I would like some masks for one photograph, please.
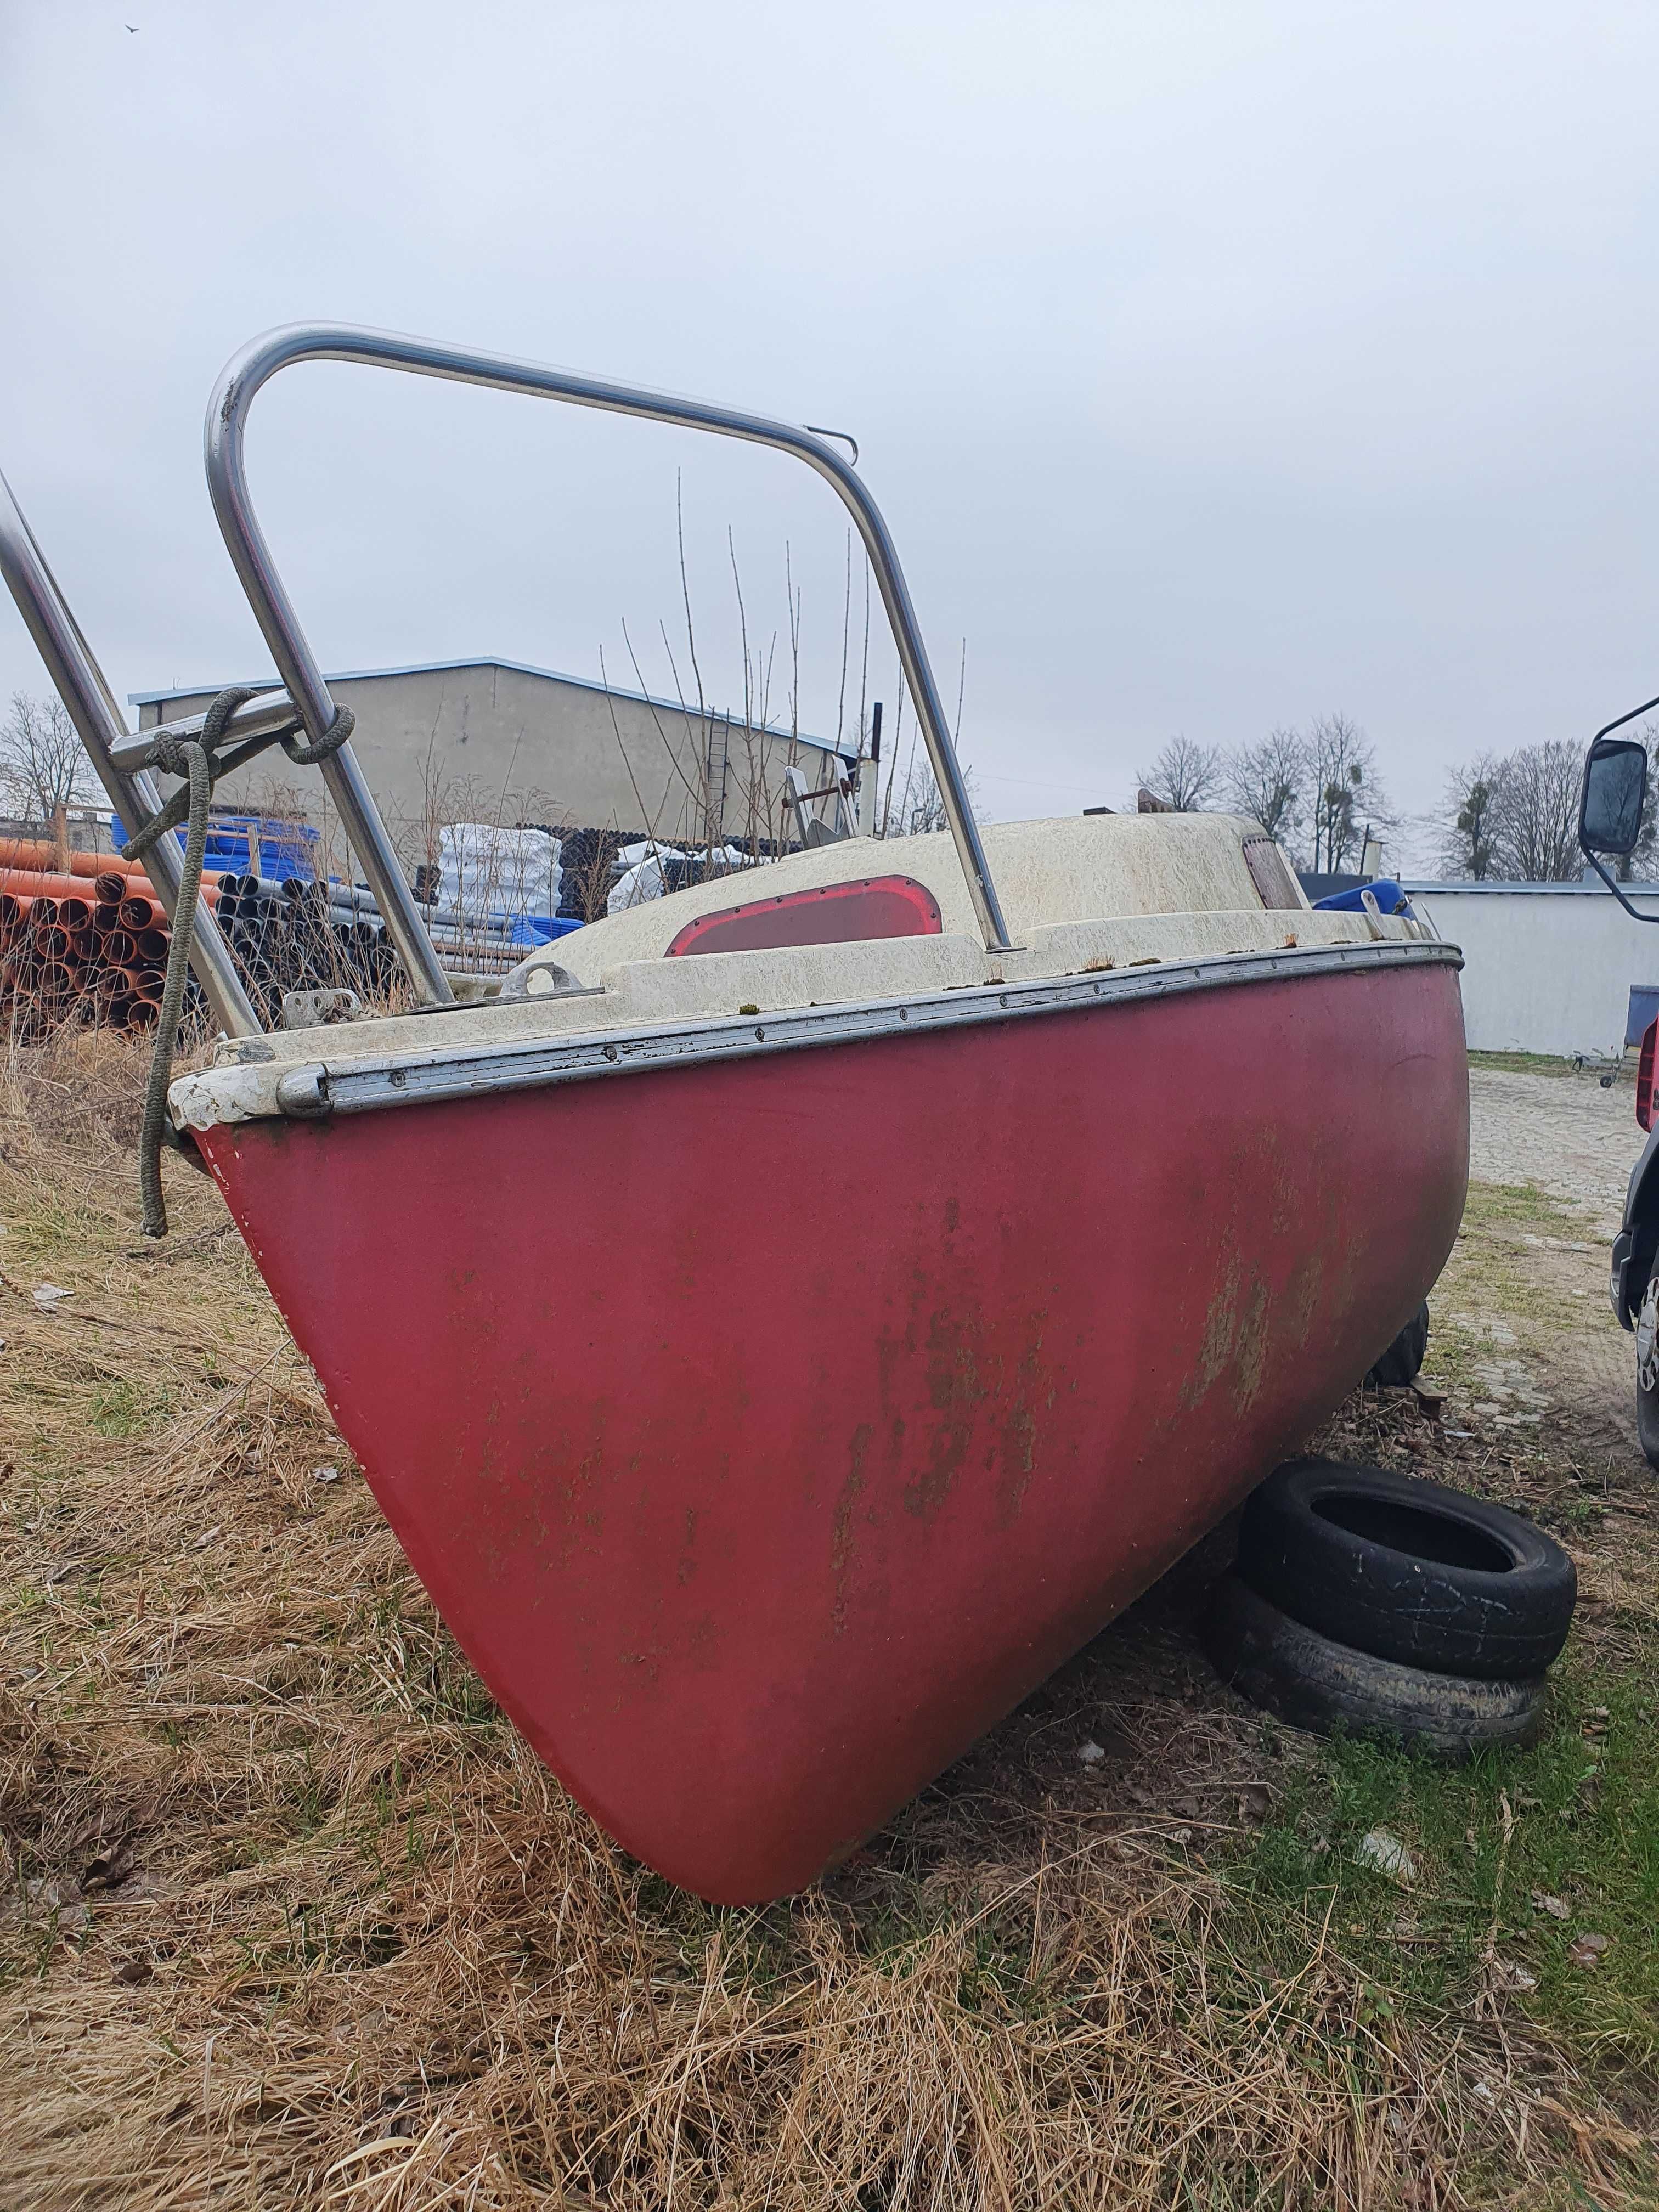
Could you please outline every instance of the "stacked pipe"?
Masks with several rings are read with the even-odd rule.
[[[0,1015],[37,1034],[68,1018],[95,1018],[106,1026],[145,1028],[159,1016],[170,938],[166,915],[141,867],[106,854],[58,854],[44,841],[0,840]]]
[[[284,991],[345,987],[366,994],[383,995],[397,973],[396,954],[374,896],[364,885],[222,873],[216,879],[219,922],[251,984],[279,1000]],[[514,935],[510,922],[422,902],[420,911],[445,966],[482,974],[504,974],[532,948]]]
[[[167,917],[141,865],[107,854],[59,853],[46,840],[0,839],[0,1018],[37,1033],[73,1018],[118,1027],[149,1027],[158,1017],[171,939]],[[373,896],[361,886],[223,873],[204,878],[202,898],[213,909],[253,1000],[274,1026],[287,991],[347,988],[369,997],[384,997],[398,972],[397,955]],[[505,974],[528,950],[504,921],[423,902],[422,913],[445,965],[484,974]],[[187,1015],[200,1003],[193,979],[185,1001]]]
[[[159,1015],[171,938],[167,915],[141,866],[104,853],[58,854],[40,840],[0,840],[0,1021],[37,1036],[71,1018],[125,1029],[152,1026]],[[286,990],[346,987],[367,994],[383,994],[396,972],[395,955],[372,901],[334,899],[328,886],[262,884],[252,878],[228,874],[204,880],[201,900],[213,909],[255,1002],[274,1025]],[[193,978],[185,1000],[187,1017],[201,1004]]]
[[[279,1018],[281,997],[289,991],[348,988],[366,997],[384,997],[398,971],[395,951],[372,900],[361,908],[336,895],[342,887],[291,880],[283,883],[251,875],[223,874],[217,878],[217,918],[255,1002],[273,1023]]]

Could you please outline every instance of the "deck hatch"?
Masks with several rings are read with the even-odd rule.
[[[1283,853],[1273,839],[1261,836],[1244,839],[1243,848],[1246,864],[1264,908],[1270,910],[1301,910],[1304,903]]]

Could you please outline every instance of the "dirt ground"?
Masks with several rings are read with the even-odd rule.
[[[1425,1393],[1357,1394],[1319,1441],[1507,1500],[1559,1534],[1578,1559],[1583,1599],[1540,1746],[1453,1772],[1364,1746],[1323,1746],[1262,1722],[1207,1667],[1199,1632],[1225,1532],[1090,1646],[815,1892],[759,1912],[717,1911],[674,1892],[612,1847],[501,1723],[411,1577],[210,1188],[170,1169],[176,1234],[159,1253],[135,1237],[131,1066],[15,1070],[0,1115],[0,1809],[10,1876],[0,1904],[0,2212],[311,2206],[386,2212],[568,2207],[1030,2212],[1071,2205],[1212,2212],[1546,2212],[1658,2204],[1659,1925],[1659,1561],[1652,1485],[1630,1432],[1631,1343],[1607,1310],[1607,1246],[1637,1149],[1630,1079],[1474,1068],[1474,1182],[1460,1239],[1437,1293]],[[1408,1888],[1367,1864],[1363,1839],[1379,1826],[1407,1842],[1418,1869]]]

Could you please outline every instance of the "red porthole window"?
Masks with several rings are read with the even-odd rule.
[[[939,904],[924,884],[908,876],[889,875],[793,891],[707,914],[686,924],[669,945],[667,957],[941,934],[942,921]]]

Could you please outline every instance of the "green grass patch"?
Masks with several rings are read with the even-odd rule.
[[[1605,1249],[1599,1230],[1576,1211],[1532,1183],[1495,1183],[1470,1182],[1460,1233],[1444,1273],[1430,1298],[1433,1322],[1428,1365],[1443,1381],[1449,1379],[1446,1354],[1460,1335],[1480,1352],[1488,1334],[1482,1321],[1495,1316],[1540,1325],[1554,1333],[1578,1334],[1598,1326],[1606,1310],[1604,1299],[1573,1296],[1573,1286],[1589,1289],[1591,1278],[1579,1272],[1577,1257],[1565,1261],[1559,1247],[1578,1246],[1599,1261]],[[1598,1267],[1593,1277],[1597,1292],[1604,1278]]]
[[[1555,1235],[1569,1241],[1587,1242],[1581,1218],[1573,1208],[1534,1183],[1493,1183],[1473,1180],[1468,1183],[1462,1227]]]
[[[113,1379],[93,1392],[90,1413],[91,1425],[99,1435],[113,1440],[159,1434],[178,1416],[178,1395],[165,1376],[152,1373],[138,1377]]]
[[[1227,1881],[1273,1967],[1289,1972],[1298,1954],[1285,1905],[1322,1919],[1328,1911],[1331,1940],[1389,2004],[1466,2005],[1480,1984],[1490,1942],[1502,1974],[1531,1978],[1508,1998],[1565,2045],[1586,2071],[1659,2085],[1659,1698],[1653,1681],[1659,1637],[1648,1633],[1632,1662],[1613,1672],[1563,1663],[1541,1741],[1528,1751],[1490,1753],[1462,1768],[1359,1741],[1334,1741],[1294,1775],[1250,1850],[1229,1869]],[[1363,1838],[1378,1828],[1403,1842],[1415,1863],[1407,1882],[1376,1871],[1362,1855]]]

